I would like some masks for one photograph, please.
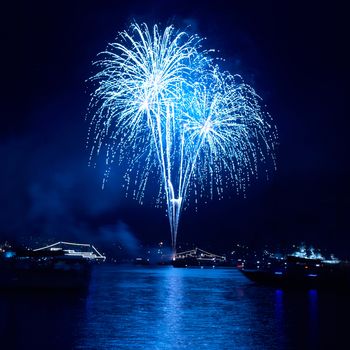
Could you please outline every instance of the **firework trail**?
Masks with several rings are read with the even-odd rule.
[[[225,188],[236,188],[237,192],[244,192],[252,176],[257,176],[259,163],[266,163],[267,158],[275,160],[274,151],[277,138],[275,127],[271,125],[271,117],[261,109],[259,95],[239,77],[221,71],[208,52],[202,49],[202,39],[197,36],[177,31],[170,25],[162,32],[156,24],[151,31],[146,24],[139,25],[134,22],[129,30],[120,33],[115,43],[110,44],[106,51],[99,54],[101,58],[94,63],[98,68],[98,73],[90,79],[98,82],[96,90],[92,93],[89,111],[91,118],[88,140],[91,150],[90,160],[100,153],[102,149],[106,152],[106,179],[109,174],[111,165],[116,161],[127,164],[125,177],[127,188],[142,204],[147,185],[155,178],[160,179],[157,203],[166,202],[171,232],[172,245],[175,250],[180,215],[186,199],[192,193],[195,198],[222,196]]]

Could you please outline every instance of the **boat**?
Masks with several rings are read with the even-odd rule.
[[[91,270],[94,263],[105,260],[105,256],[99,253],[97,249],[91,244],[83,244],[67,242],[56,242],[56,243],[36,249],[14,249],[8,245],[0,247],[0,289],[17,288],[36,288],[55,289],[59,288],[72,289],[86,289],[89,285]]]
[[[211,267],[228,266],[226,259],[226,257],[217,255],[203,250],[199,248],[195,248],[195,249],[177,253],[172,261],[172,265],[175,267],[183,267],[181,268],[190,267]]]
[[[276,257],[272,256],[264,261],[257,261],[254,267],[249,263],[242,266],[239,269],[245,276],[251,280],[260,284],[273,286],[278,288],[317,289],[334,289],[341,290],[350,288],[350,263],[342,261],[333,257],[328,260],[319,255],[314,255],[308,256],[303,253],[296,252],[292,254],[281,257]]]

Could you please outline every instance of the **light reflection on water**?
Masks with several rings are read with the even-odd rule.
[[[235,269],[177,269],[170,267],[146,268],[109,266],[99,266],[94,272],[90,290],[87,295],[53,294],[18,294],[0,293],[0,338],[9,344],[11,349],[169,349],[315,349],[328,345],[334,346],[346,332],[346,320],[350,309],[347,295],[335,297],[331,294],[323,294],[314,290],[301,292],[285,291],[257,286],[250,282]]]

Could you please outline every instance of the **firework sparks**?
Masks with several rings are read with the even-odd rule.
[[[259,95],[239,77],[221,71],[210,56],[209,52],[202,49],[202,41],[198,36],[176,31],[172,25],[161,32],[156,24],[151,31],[145,24],[139,25],[134,23],[129,30],[120,33],[117,41],[109,45],[108,49],[100,54],[101,59],[95,62],[99,72],[91,79],[98,82],[89,107],[91,118],[88,141],[91,146],[91,159],[100,153],[103,148],[106,152],[107,178],[112,164],[116,161],[128,163],[125,177],[128,191],[132,191],[134,197],[142,203],[150,178],[159,177],[158,204],[165,200],[171,229],[172,245],[175,250],[180,213],[192,189],[196,198],[206,196],[212,197],[216,194],[221,198],[226,187],[236,188],[238,192],[244,190],[253,175],[257,176],[259,163],[264,163],[268,157],[274,161],[274,150],[276,142],[276,131],[268,114],[261,109]]]

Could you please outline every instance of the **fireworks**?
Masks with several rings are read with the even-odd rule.
[[[91,160],[102,151],[106,152],[106,178],[108,177],[111,165],[116,161],[127,164],[125,179],[128,191],[142,203],[150,180],[159,179],[159,192],[157,196],[157,204],[165,201],[171,229],[172,245],[175,250],[180,214],[187,199],[193,196],[196,200],[201,197],[222,196],[225,188],[232,188],[244,192],[252,176],[258,176],[258,164],[264,164],[268,158],[274,162],[274,150],[277,138],[275,129],[268,114],[263,111],[260,104],[261,99],[250,86],[244,83],[241,77],[222,72],[209,53],[202,48],[202,39],[197,36],[177,31],[170,25],[162,32],[156,24],[151,31],[146,24],[139,25],[131,24],[130,30],[120,33],[116,42],[109,45],[108,49],[100,54],[100,58],[95,64],[99,72],[90,79],[97,81],[97,87],[92,96],[89,108],[91,119],[88,141],[91,146]]]

